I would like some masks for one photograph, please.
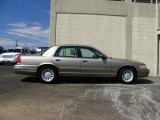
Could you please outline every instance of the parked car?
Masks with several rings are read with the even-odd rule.
[[[43,55],[42,54],[49,49],[49,47],[37,47],[36,50],[37,54]]]
[[[8,64],[16,64],[17,57],[20,56],[20,53],[13,53],[7,52],[9,53],[4,53],[0,55],[0,64],[2,65],[7,63]]]
[[[42,56],[22,56],[17,58],[17,65],[14,66],[14,69],[15,73],[20,74],[36,75],[40,77],[43,82],[50,83],[54,82],[57,80],[58,76],[76,76],[97,77],[116,77],[123,83],[132,83],[135,79],[136,78],[140,78],[147,77],[149,74],[149,70],[144,63],[131,60],[116,59],[109,57],[95,48],[94,47],[77,45],[63,45],[61,46],[56,46],[52,47],[45,52]]]
[[[4,49],[1,45],[0,48],[0,54],[4,52]]]
[[[15,47],[8,49],[8,52],[14,52],[19,53],[25,55],[31,54],[30,53],[30,51],[28,47]]]

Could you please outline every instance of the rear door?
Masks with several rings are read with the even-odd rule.
[[[85,76],[110,76],[111,72],[111,63],[112,62],[108,61],[108,59],[102,59],[102,53],[100,53],[96,50],[92,48],[88,47],[80,47],[81,59],[80,64],[81,62],[81,74]]]
[[[75,76],[80,75],[80,58],[76,57],[78,56],[77,49],[77,47],[73,46],[65,46],[58,48],[58,49],[55,54],[54,59],[53,59],[57,66],[58,66],[60,75],[64,76],[62,75],[69,76],[67,75]]]

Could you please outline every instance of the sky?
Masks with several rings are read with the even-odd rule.
[[[18,41],[18,46],[22,46],[22,47],[26,45],[26,46],[31,48],[31,49],[35,47],[44,47],[49,46],[49,33],[50,13],[50,0],[0,0],[0,46],[4,47],[6,49],[10,48],[15,46],[15,41]]]

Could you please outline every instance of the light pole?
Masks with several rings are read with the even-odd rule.
[[[158,34],[159,36],[159,29],[158,31],[159,27],[158,29],[159,23],[158,19],[159,21],[159,14],[158,16],[159,12],[158,5],[158,0],[156,0],[156,11],[155,9],[156,13],[156,33],[157,47],[157,75],[159,75],[160,70],[159,72],[160,68],[159,70],[160,64],[159,60],[160,62],[160,52],[159,39]]]
[[[19,41],[15,40],[15,47],[18,47],[18,42]]]

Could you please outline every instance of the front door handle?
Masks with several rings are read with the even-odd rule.
[[[83,63],[89,62],[87,60],[83,60]]]
[[[57,63],[58,62],[62,61],[60,59],[56,59]]]

